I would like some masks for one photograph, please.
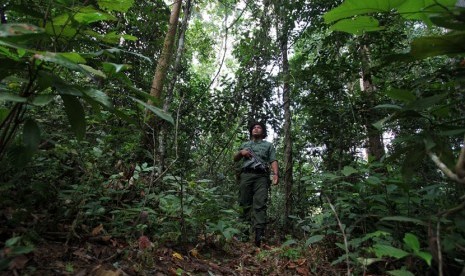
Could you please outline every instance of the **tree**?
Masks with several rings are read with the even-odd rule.
[[[276,1],[274,6],[276,19],[277,41],[278,42],[281,55],[281,72],[283,92],[282,98],[284,113],[284,122],[283,126],[284,130],[284,167],[284,175],[283,179],[285,195],[284,221],[284,225],[288,225],[289,221],[289,215],[291,214],[293,205],[292,199],[293,177],[293,171],[292,140],[292,134],[291,97],[290,76],[288,54],[288,43],[290,31],[293,23],[287,18],[290,13],[290,5],[284,5],[284,1]]]
[[[164,45],[159,59],[157,65],[150,90],[150,94],[160,105],[163,101],[162,95],[165,78],[173,51],[177,27],[178,29],[178,20],[182,4],[182,0],[178,0],[174,2],[171,13],[168,30],[164,41]],[[152,145],[154,149],[154,155],[156,167],[158,168],[159,173],[161,173],[165,166],[165,152],[166,154],[165,144],[163,140],[165,137],[163,134],[163,127],[160,121],[155,121],[151,118],[147,119],[149,126],[152,130],[151,135],[155,141]],[[151,99],[148,104],[152,104]]]
[[[364,125],[367,135],[367,153],[369,157],[373,159],[373,161],[379,161],[384,155],[384,148],[382,132],[377,129],[373,126],[374,122],[378,121],[376,111],[374,108],[376,106],[375,101],[376,96],[375,94],[377,89],[373,82],[370,70],[370,56],[369,47],[362,38],[359,50],[360,60],[361,58],[360,83],[361,93],[365,94],[366,98],[364,109],[362,117],[364,121]]]

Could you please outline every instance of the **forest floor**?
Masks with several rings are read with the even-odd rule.
[[[299,253],[290,247],[263,244],[261,248],[257,248],[252,242],[244,242],[234,239],[226,243],[212,243],[204,242],[195,246],[186,246],[182,248],[154,245],[147,240],[139,240],[131,244],[108,237],[95,237],[73,245],[57,242],[45,242],[36,246],[34,251],[28,254],[19,255],[10,262],[9,270],[0,272],[1,275],[69,275],[82,276],[86,275],[107,276],[136,275],[276,275],[336,275],[344,273],[344,269],[333,267],[321,256],[326,254],[319,248],[310,248],[303,253]]]

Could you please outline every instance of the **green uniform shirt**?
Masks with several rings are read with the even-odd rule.
[[[271,164],[272,162],[277,160],[276,157],[276,152],[274,146],[270,142],[263,140],[259,140],[261,141],[250,141],[243,143],[239,149],[240,150],[248,148],[252,149],[256,156],[259,161],[266,165]],[[248,159],[244,158],[243,157],[242,164],[241,168],[245,162]]]

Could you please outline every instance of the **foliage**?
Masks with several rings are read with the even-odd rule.
[[[440,260],[449,274],[458,274],[463,268],[465,243],[463,197],[465,187],[448,179],[428,157],[435,156],[452,172],[463,143],[464,127],[464,60],[463,9],[454,6],[456,1],[373,1],[359,0],[333,1],[252,1],[236,6],[236,1],[196,2],[186,38],[186,46],[179,72],[169,72],[168,77],[178,74],[170,110],[163,110],[147,104],[152,75],[161,50],[169,13],[164,1],[31,1],[26,9],[22,1],[11,0],[0,5],[0,14],[8,23],[0,25],[0,159],[0,242],[4,250],[14,250],[1,265],[33,250],[33,244],[48,238],[68,243],[99,238],[121,239],[131,244],[141,237],[148,237],[154,246],[139,256],[142,266],[153,267],[152,254],[159,247],[188,247],[203,244],[226,248],[245,227],[237,219],[235,166],[230,156],[247,137],[246,123],[253,119],[264,120],[272,129],[270,137],[278,148],[278,159],[282,160],[282,103],[280,99],[280,33],[279,26],[289,28],[293,157],[294,163],[293,204],[290,225],[282,225],[283,193],[281,188],[273,188],[269,205],[269,243],[278,242],[269,250],[262,250],[257,258],[264,261],[274,258],[285,260],[288,265],[307,266],[316,274],[320,267],[331,266],[339,272],[346,269],[354,274],[422,275],[429,270],[440,270]],[[148,110],[171,124],[167,131],[167,170],[160,172],[153,162],[155,154],[141,145],[144,113]],[[383,136],[385,155],[377,161],[366,155],[369,134],[373,129]],[[374,88],[371,94],[358,85],[365,69]],[[68,262],[69,272],[77,268]],[[361,49],[369,49],[364,57]]]
[[[0,261],[0,271],[5,270],[11,263],[15,257],[32,252],[34,250],[34,246],[28,244],[23,241],[22,237],[18,236],[10,238],[6,241],[5,242],[5,246],[0,254],[2,258]]]
[[[25,12],[24,7],[12,6],[11,18],[22,16],[23,22],[14,22],[0,25],[0,48],[2,64],[0,71],[2,93],[0,99],[6,104],[2,105],[0,132],[0,159],[8,152],[9,159],[18,164],[23,164],[30,159],[39,146],[41,138],[40,128],[36,120],[29,115],[31,108],[43,107],[53,103],[63,106],[72,129],[78,139],[83,140],[86,130],[85,110],[81,102],[86,100],[95,111],[103,109],[119,114],[124,118],[129,119],[127,115],[115,109],[100,83],[106,79],[121,79],[131,86],[124,73],[131,65],[112,63],[118,60],[117,55],[125,50],[110,46],[102,50],[99,43],[116,44],[123,40],[137,40],[134,36],[108,31],[100,34],[94,29],[116,21],[115,13],[126,12],[132,5],[133,1],[119,1],[117,5],[108,5],[107,1],[97,1],[95,6],[76,3],[70,8],[52,9],[51,14],[39,6],[33,6],[35,14]],[[19,140],[14,146],[10,146],[20,125],[23,125],[23,139]],[[154,107],[148,109],[172,123],[172,117]],[[82,43],[88,43],[85,47]]]

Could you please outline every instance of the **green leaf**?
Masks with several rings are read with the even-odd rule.
[[[419,252],[420,248],[420,244],[417,237],[414,235],[410,233],[406,233],[403,240],[406,245],[416,253],[417,252]]]
[[[444,131],[439,132],[438,135],[445,136],[452,136],[463,135],[465,132],[465,128],[461,128],[463,129],[455,129]]]
[[[390,184],[386,186],[386,189],[388,193],[389,194],[393,192],[398,189],[398,186],[393,184]]]
[[[432,256],[429,252],[419,251],[420,252],[416,252],[415,255],[421,258],[430,266],[431,266]]]
[[[11,255],[16,256],[29,253],[35,250],[33,246],[15,246],[17,247],[13,247],[10,253]]]
[[[378,258],[385,256],[389,257],[393,257],[397,259],[400,259],[404,257],[409,255],[409,253],[401,249],[396,248],[388,245],[380,244],[375,244],[373,247],[375,253]]]
[[[293,245],[297,243],[295,240],[291,239],[286,241],[281,245],[282,248],[287,247],[291,245]]]
[[[132,35],[126,34],[122,35],[119,35],[124,39],[130,41],[137,41],[138,39],[137,37]]]
[[[6,41],[0,39],[0,45],[6,46],[10,48],[19,49],[23,49],[27,51],[28,51],[25,47],[18,44],[13,43]],[[4,52],[3,50],[2,52]]]
[[[125,64],[118,64],[106,62],[104,62],[103,64],[102,62],[103,70],[104,72],[110,75],[120,73],[120,72],[125,71],[131,68],[131,65]]]
[[[350,19],[343,19],[337,22],[330,27],[330,30],[336,31],[340,31],[349,33],[357,35],[361,35],[366,32],[383,30],[385,28],[379,26],[379,21],[374,18],[370,16],[360,16]]]
[[[97,76],[99,76],[103,78],[106,78],[106,75],[101,71],[97,69],[95,69],[87,65],[81,64],[78,65],[86,71]]]
[[[115,32],[110,32],[106,34],[105,34],[102,38],[103,41],[109,43],[118,43],[121,41],[121,37],[122,38],[129,41],[137,41],[137,37],[131,35],[123,34],[118,34]]]
[[[419,59],[436,56],[443,55],[452,55],[461,54],[465,53],[465,49],[463,45],[465,45],[465,32],[461,31],[462,32],[452,32],[445,35],[433,37],[421,37],[414,40],[411,45],[411,49],[410,54]]]
[[[407,103],[415,100],[416,98],[416,96],[410,91],[402,89],[391,89],[386,92],[386,95],[390,98],[394,100],[399,100]]]
[[[59,95],[69,95],[73,96],[82,97],[83,95],[82,91],[76,87],[72,85],[70,85],[66,83],[62,80],[59,78],[57,77],[52,79],[52,83],[53,87],[55,87]]]
[[[365,266],[368,266],[376,262],[383,261],[383,259],[381,258],[364,258],[360,257],[358,258],[357,259],[360,264],[361,264]]]
[[[31,100],[31,104],[35,106],[44,106],[50,103],[54,99],[55,95],[37,95]]]
[[[425,149],[429,151],[429,150],[433,149],[437,145],[436,143],[431,136],[428,136],[424,138]]]
[[[380,104],[382,105],[378,105],[373,108],[378,109],[389,109],[402,110],[403,108],[397,105],[391,104]]]
[[[111,113],[112,112],[113,113],[117,116],[125,121],[130,124],[136,125],[138,123],[137,120],[136,120],[129,116],[127,114],[120,110],[116,109],[112,109]]]
[[[0,55],[2,55],[10,59],[15,61],[19,61],[20,59],[19,55],[11,51],[7,48],[2,46],[0,46]],[[18,47],[17,51],[21,50]],[[1,41],[0,40],[0,45],[2,45]]]
[[[412,20],[420,20],[424,22],[428,25],[431,25],[431,22],[429,18],[431,14],[438,13],[448,13],[448,9],[453,9],[457,0],[425,0],[421,1],[415,0],[407,0],[402,3],[397,9],[398,11],[404,18]]]
[[[75,20],[79,23],[84,24],[88,24],[100,21],[115,21],[116,17],[107,13],[105,13],[90,6],[85,6],[87,7],[81,7],[77,9],[76,8],[77,12],[74,16],[74,20]]]
[[[388,13],[397,10],[404,18],[412,20],[423,20],[427,25],[431,25],[430,15],[435,14],[447,14],[451,12],[450,10],[454,8],[456,0],[427,0],[423,1],[413,0],[345,0],[342,4],[323,15],[325,23],[329,24],[335,21],[352,17],[358,15],[374,13]]]
[[[326,236],[322,235],[316,235],[314,236],[313,236],[308,239],[307,240],[305,244],[307,246],[308,246],[314,243],[321,241]]]
[[[123,49],[113,48],[108,48],[110,49],[106,49],[98,51],[92,54],[94,56],[99,56],[105,54],[111,56],[113,56],[113,54],[125,53],[129,55],[134,55],[151,63],[152,63],[152,60],[150,58],[135,52],[122,50]]]
[[[392,271],[388,271],[386,272],[390,275],[397,276],[415,276],[414,274],[409,271],[405,270],[390,270]]]
[[[381,130],[382,130],[384,124],[388,121],[392,119],[392,116],[387,116],[389,117],[386,117],[372,124],[376,129]]]
[[[133,6],[134,2],[134,0],[98,0],[97,2],[100,8],[105,10],[112,11],[126,12]]]
[[[14,102],[23,103],[27,101],[27,98],[16,95],[5,93],[1,93],[0,96],[0,101],[7,101]]]
[[[337,264],[339,264],[345,261],[346,261],[347,258],[345,254],[342,255],[337,258],[337,259],[332,262],[331,263],[332,267],[333,266]]]
[[[80,140],[84,138],[86,130],[86,126],[85,115],[84,110],[80,102],[76,97],[68,95],[61,95],[64,103],[66,114],[67,112],[68,119],[71,125],[71,127],[77,138]]]
[[[432,23],[437,26],[453,30],[465,30],[465,25],[462,21],[458,20],[457,19],[454,15],[446,14],[445,15],[439,16],[432,16],[429,18]]]
[[[0,124],[5,120],[9,113],[10,112],[9,109],[5,108],[0,108]]]
[[[137,88],[132,85],[125,86],[137,95],[148,101],[149,100],[155,104],[159,104],[160,102],[161,101],[157,98],[156,98],[148,93],[141,90]]]
[[[405,222],[409,222],[421,225],[427,225],[426,223],[418,219],[408,217],[400,216],[391,216],[389,217],[385,217],[380,220],[383,221],[390,221]]]
[[[71,21],[68,14],[63,14],[51,20],[46,23],[45,28],[46,33],[52,36],[58,36],[67,38],[71,38],[75,36],[77,33],[77,29],[70,24],[68,23],[71,22]]]
[[[136,102],[142,105],[146,108],[153,112],[156,115],[162,119],[174,125],[174,121],[170,114],[167,113],[163,111],[163,110],[156,107],[148,104],[132,97],[129,98],[133,99]]]
[[[20,49],[22,48],[18,49],[17,48],[18,57],[22,57],[28,52],[24,49]]]
[[[40,129],[36,122],[32,119],[28,119],[25,123],[23,129],[23,142],[24,144],[29,150],[34,151],[38,148],[40,141],[41,134],[40,133]]]
[[[375,13],[384,12],[388,12],[402,4],[406,0],[345,0],[342,4],[328,12],[323,16],[325,23],[331,23],[338,20],[362,14]]]
[[[36,59],[48,62],[54,63],[56,64],[75,71],[81,71],[82,73],[83,69],[77,63],[67,58],[59,53],[48,52],[44,52],[42,53],[36,53],[34,56]]]
[[[86,61],[80,54],[72,52],[63,52],[65,53],[61,53],[57,54],[60,55],[69,60],[75,63],[86,63]]]
[[[380,179],[378,177],[374,176],[368,176],[370,177],[366,178],[366,182],[369,184],[374,185],[380,185],[382,183]]]
[[[12,247],[16,245],[21,239],[21,237],[19,236],[15,236],[17,237],[13,237],[9,239],[5,242],[5,246],[8,247]]]
[[[0,24],[0,37],[22,36],[23,35],[28,34],[32,34],[43,33],[44,31],[43,29],[38,27],[34,25],[23,23],[11,23],[9,24]]]
[[[90,88],[86,89],[82,89],[82,92],[87,96],[98,103],[108,108],[113,108],[113,106],[108,96],[103,92],[99,90],[93,88]]]
[[[64,26],[64,25],[69,23],[69,14],[67,13],[63,13],[65,14],[61,14],[55,17],[50,21],[52,21],[54,25],[59,26]]]
[[[345,166],[342,171],[341,171],[344,176],[348,176],[355,173],[359,173],[357,172],[359,171],[350,166]]]
[[[446,93],[442,94],[439,94],[428,97],[422,98],[419,99],[410,103],[406,108],[407,109],[412,109],[417,111],[421,111],[437,104],[447,97]]]

